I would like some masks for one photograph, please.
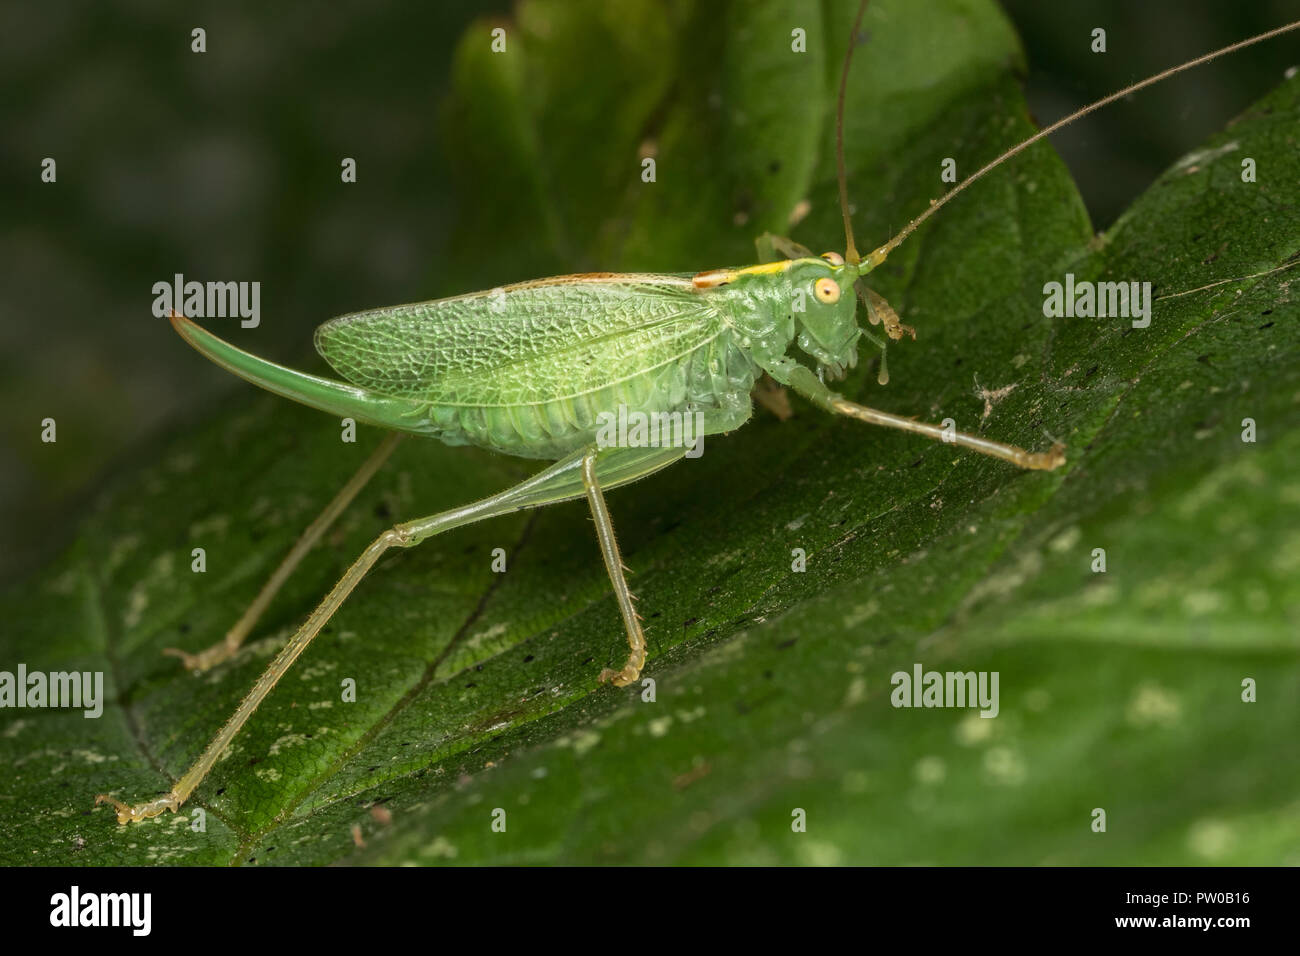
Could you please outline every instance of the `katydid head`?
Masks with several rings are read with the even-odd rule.
[[[794,311],[798,348],[816,360],[822,372],[833,380],[840,378],[857,363],[857,341],[863,333],[857,323],[854,285],[858,278],[858,267],[846,263],[840,254],[828,252],[819,259],[812,258],[795,260],[790,265],[790,276],[796,292]]]

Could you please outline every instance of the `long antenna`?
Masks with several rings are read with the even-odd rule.
[[[973,183],[1032,144],[1080,118],[1123,97],[1184,71],[1261,42],[1300,28],[1300,19],[1293,22],[1201,56],[1126,87],[1086,106],[1054,123],[1009,149],[968,177],[937,200],[931,200],[929,207],[895,236],[867,256],[867,261],[873,268],[885,260],[886,256],[940,208]],[[841,156],[841,202],[844,203],[845,189]],[[841,87],[841,107],[843,96],[843,87]]]
[[[846,238],[845,261],[856,266],[862,259],[856,247],[850,219],[844,151],[843,122],[847,82],[854,51],[859,41],[859,33],[864,14],[869,0],[862,0],[855,19],[841,74],[838,96],[836,128],[837,137],[836,146],[837,171],[840,203]]]

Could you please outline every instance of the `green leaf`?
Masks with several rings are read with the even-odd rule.
[[[1070,445],[1067,467],[1046,475],[797,408],[789,423],[762,414],[703,455],[609,497],[650,635],[656,701],[595,683],[601,667],[622,662],[624,638],[583,505],[575,503],[462,529],[383,560],[275,690],[183,811],[125,829],[91,801],[102,790],[136,801],[162,792],[190,765],[279,647],[368,541],[392,522],[472,501],[531,473],[533,464],[410,440],[278,595],[244,653],[202,678],[182,672],[162,648],[201,649],[224,635],[300,532],[380,438],[342,444],[333,420],[236,388],[229,409],[168,439],[102,490],[72,549],[3,601],[6,668],[104,671],[110,703],[97,721],[57,709],[8,713],[0,733],[0,760],[9,772],[0,842],[6,863],[576,862],[781,863],[1274,863],[1300,860],[1296,607],[1300,604],[1300,489],[1288,467],[1300,449],[1294,261],[1300,248],[1296,142],[1300,89],[1292,79],[1167,173],[1107,234],[1095,238],[1066,169],[1041,143],[954,201],[871,277],[919,335],[890,349],[892,385],[882,390],[865,360],[843,389],[866,403],[1041,448],[1046,430]],[[434,281],[463,290],[570,268],[702,269],[751,260],[754,233],[783,227],[802,198],[812,209],[792,237],[818,248],[841,248],[834,178],[834,89],[854,4],[768,6],[752,17],[710,5],[520,3],[505,56],[489,53],[487,22],[469,28],[455,58],[456,91],[442,118],[464,200],[455,250]],[[942,190],[941,160],[953,157],[962,176],[1032,130],[1014,75],[1022,59],[1011,29],[991,3],[873,4],[850,84],[845,132],[859,246],[874,247]],[[1044,284],[1076,279],[1152,282],[1158,300],[1148,329],[1122,319],[1044,318]],[[999,672],[1000,715],[891,706],[892,674],[925,670]],[[808,54],[788,53],[794,26],[807,30]],[[207,573],[190,573],[192,548],[206,548]],[[641,181],[642,155],[656,157],[656,182]],[[1240,179],[1245,157],[1257,160],[1258,183]],[[1092,833],[1094,807],[1107,811],[1107,833]],[[793,548],[807,552],[807,572],[791,572]],[[507,573],[491,572],[494,548],[506,550]],[[1259,440],[1242,442],[1243,418],[1255,420]],[[791,832],[795,809],[807,812],[807,833]],[[1258,702],[1242,702],[1244,679],[1256,681]]]

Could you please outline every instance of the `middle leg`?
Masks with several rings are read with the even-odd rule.
[[[595,524],[598,541],[607,572],[610,578],[625,627],[630,650],[627,662],[621,670],[605,668],[598,677],[601,682],[611,681],[615,686],[626,686],[637,681],[646,661],[646,641],[640,617],[635,608],[635,599],[626,582],[625,572],[612,523],[596,472],[597,450],[591,449],[585,453],[582,463],[582,480]]]

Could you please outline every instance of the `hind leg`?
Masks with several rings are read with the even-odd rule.
[[[403,436],[399,433],[389,433],[356,472],[304,532],[236,623],[219,642],[195,654],[174,648],[165,648],[162,654],[179,658],[186,669],[201,672],[227,660],[236,653],[272,600],[305,556],[344,511],[389,457]]]

